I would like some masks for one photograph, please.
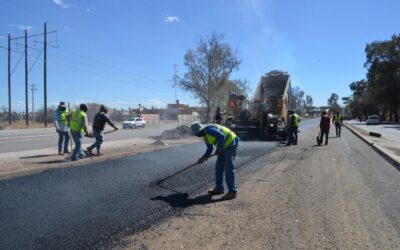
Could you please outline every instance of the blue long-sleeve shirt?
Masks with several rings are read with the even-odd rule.
[[[208,125],[204,130],[206,134],[216,137],[217,141],[217,149],[222,150],[223,150],[224,143],[225,141],[225,137],[223,133],[215,126],[211,125]],[[210,144],[205,141],[207,147],[206,151],[203,156],[203,157],[207,157],[210,156],[213,150],[213,146],[215,145]],[[235,140],[234,140],[230,146],[230,147],[234,146],[232,147],[236,146],[239,140],[239,139],[237,136]]]
[[[60,131],[64,132],[68,132],[69,131],[69,127],[68,124],[65,124],[64,126],[63,122],[61,122],[60,110],[58,109],[56,109],[54,113],[53,123],[55,128]]]

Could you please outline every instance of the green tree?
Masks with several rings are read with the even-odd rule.
[[[329,98],[327,102],[328,106],[330,106],[332,110],[336,110],[340,109],[340,107],[338,103],[339,96],[335,93],[332,93],[330,98]]]
[[[191,93],[200,100],[200,102],[206,106],[206,121],[208,122],[211,117],[211,109],[215,100],[215,96],[219,96],[221,91],[222,94],[227,96],[229,91],[224,86],[229,83],[237,84],[238,88],[243,89],[243,85],[247,85],[247,82],[243,81],[235,80],[230,79],[231,73],[238,70],[241,63],[236,51],[233,51],[230,45],[222,41],[224,37],[222,34],[213,33],[210,37],[203,38],[199,40],[195,49],[188,49],[184,57],[184,64],[186,68],[186,72],[183,77],[179,76],[176,71],[173,77],[173,85]]]
[[[381,110],[388,110],[394,117],[395,121],[399,121],[398,112],[400,105],[400,35],[393,35],[390,40],[382,41],[377,41],[367,44],[365,51],[366,53],[366,61],[364,65],[368,71],[367,75],[368,83],[368,91],[370,95],[378,104]]]

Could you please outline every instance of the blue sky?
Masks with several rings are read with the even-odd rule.
[[[123,0],[19,0],[0,2],[0,46],[6,47],[8,33],[13,37],[22,36],[24,27],[31,34],[42,33],[44,21],[48,23],[48,31],[57,30],[57,34],[48,35],[48,43],[58,48],[48,48],[48,103],[55,106],[61,99],[71,103],[90,102],[100,102],[116,108],[136,107],[140,103],[146,106],[161,106],[175,101],[175,93],[182,102],[194,105],[199,104],[190,94],[172,88],[170,82],[173,72],[173,65],[177,63],[180,74],[184,73],[183,58],[186,50],[195,47],[198,39],[214,32],[224,33],[226,41],[236,50],[243,61],[239,71],[234,73],[232,77],[246,79],[250,82],[250,87],[254,91],[262,74],[274,69],[288,71],[292,78],[292,85],[297,86],[312,96],[316,105],[326,105],[327,99],[333,91],[341,97],[350,95],[348,83],[365,78],[366,71],[363,67],[365,59],[364,49],[366,44],[373,41],[389,39],[392,35],[400,33],[400,20],[398,13],[400,1],[392,0],[317,1],[305,0],[203,0],[199,1],[169,0],[135,1]],[[30,38],[29,65],[30,71],[29,82],[37,85],[35,96],[35,107],[43,106],[43,60],[41,54],[41,39]],[[23,39],[13,43],[12,65],[15,69],[12,76],[12,95],[13,107],[17,110],[24,110],[24,58],[17,64],[23,50]],[[7,51],[0,47],[0,106],[7,106]]]

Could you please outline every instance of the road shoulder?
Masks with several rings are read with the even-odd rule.
[[[95,156],[86,158],[75,162],[71,162],[68,154],[62,155],[58,155],[54,148],[48,148],[33,150],[13,152],[14,153],[0,153],[0,162],[2,163],[0,167],[0,180],[8,179],[42,172],[50,169],[65,168],[78,166],[92,163],[130,156],[181,145],[198,142],[197,138],[184,138],[177,140],[167,140],[159,141],[152,139],[142,139],[137,138],[133,139],[129,139],[106,142],[102,145],[102,151],[103,155],[99,157]],[[85,148],[90,145],[83,145],[83,148]]]
[[[348,122],[344,122],[344,126],[354,134],[362,140],[369,145],[377,152],[388,161],[397,168],[400,169],[400,142],[391,140],[383,135],[382,137],[378,137],[370,136],[367,130],[354,125]]]

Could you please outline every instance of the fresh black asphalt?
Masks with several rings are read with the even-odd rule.
[[[50,170],[37,174],[0,181],[0,249],[71,249],[94,248],[100,245],[112,244],[111,240],[124,232],[133,232],[170,215],[177,209],[183,209],[188,206],[210,202],[209,197],[205,195],[206,189],[213,186],[215,158],[201,165],[198,165],[166,181],[161,187],[154,185],[158,180],[168,176],[194,162],[203,154],[206,146],[202,143],[191,144],[123,158],[68,168]],[[277,147],[278,142],[240,142],[239,151],[236,161],[237,169],[244,168],[255,158]],[[191,194],[199,192],[204,194],[179,203],[179,197],[187,198]]]

